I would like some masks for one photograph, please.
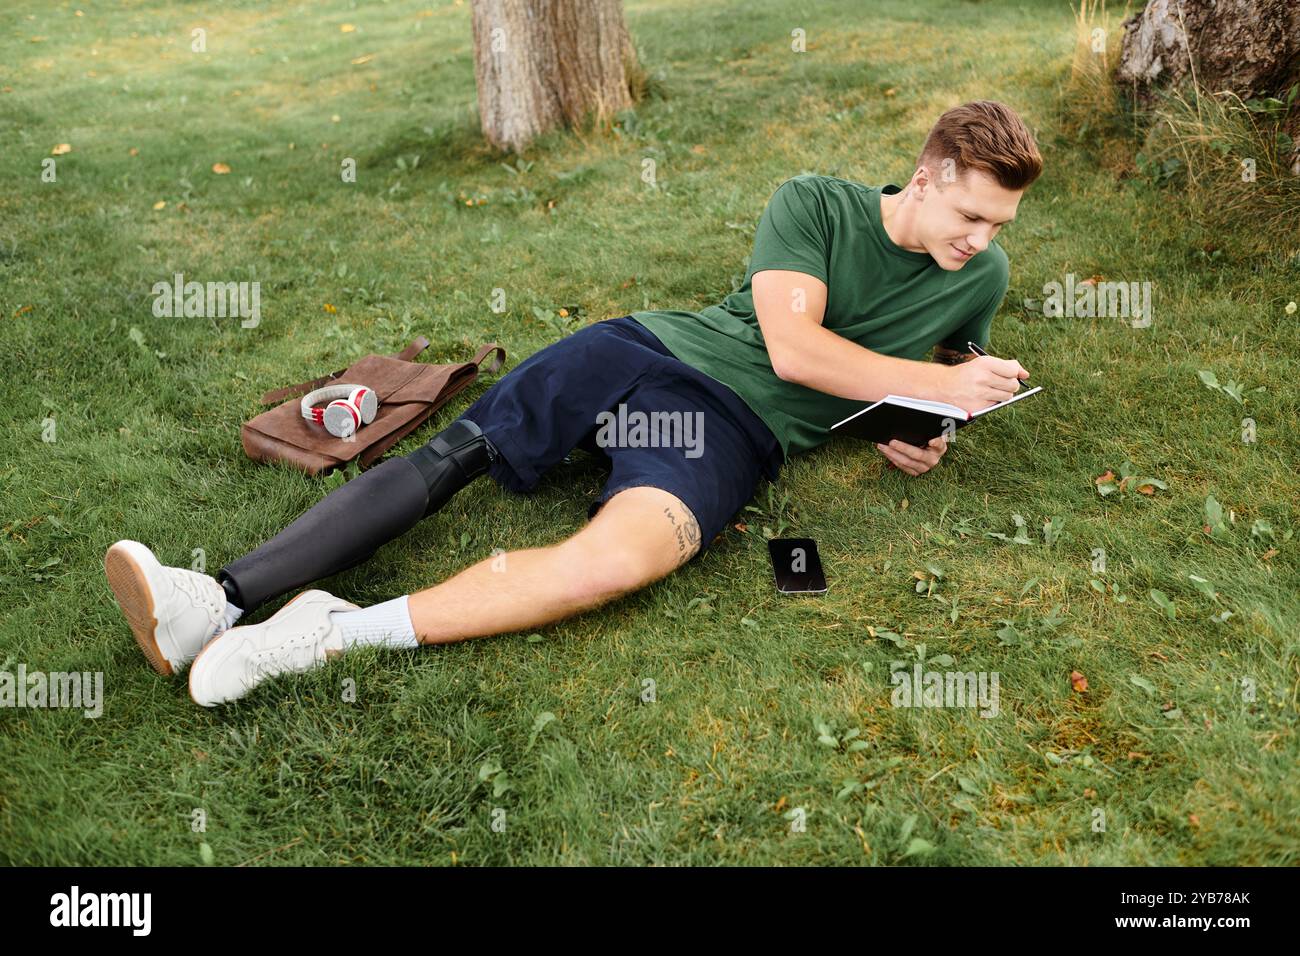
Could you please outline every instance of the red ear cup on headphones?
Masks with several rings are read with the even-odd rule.
[[[362,414],[349,399],[338,399],[329,403],[322,415],[321,422],[330,434],[340,438],[347,438],[354,434],[362,423]]]
[[[376,393],[365,385],[337,384],[316,389],[303,397],[300,402],[301,416],[307,421],[322,425],[330,435],[341,438],[348,438],[357,432],[362,425],[371,423],[376,417],[380,403]],[[316,402],[329,402],[324,409],[315,407]]]
[[[375,419],[379,403],[374,391],[364,386],[359,386],[350,393],[348,400],[354,408],[359,411],[362,423],[369,424]]]

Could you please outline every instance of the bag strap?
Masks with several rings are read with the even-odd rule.
[[[471,361],[475,365],[480,366],[480,371],[482,371],[481,364],[483,360],[489,353],[494,351],[497,353],[494,362],[487,370],[490,373],[496,373],[502,367],[506,354],[504,349],[495,342],[481,346]]]
[[[393,355],[398,359],[404,361],[409,361],[429,346],[429,342],[427,338],[423,336],[419,336],[400,352]]]
[[[266,392],[259,400],[264,404],[278,403],[287,398],[308,393],[339,378],[348,369],[344,368],[309,381]],[[419,335],[403,350],[389,356],[402,361],[409,361],[429,346],[428,338]],[[485,346],[476,357],[476,364],[490,346]]]

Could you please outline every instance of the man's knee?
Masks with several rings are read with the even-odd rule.
[[[697,553],[700,546],[698,525],[691,511],[675,496],[656,488],[641,487],[628,489],[613,497],[585,529],[558,546],[576,598],[587,600],[604,600],[642,588],[666,576]]]

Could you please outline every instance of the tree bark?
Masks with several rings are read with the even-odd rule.
[[[1275,95],[1300,78],[1300,4],[1295,0],[1151,0],[1141,12],[1126,21],[1117,78],[1136,85],[1139,95],[1146,100],[1153,85],[1176,84],[1194,71],[1198,82],[1211,92],[1230,90],[1242,98]]]
[[[544,132],[561,125],[576,126],[590,117],[601,123],[634,103],[633,88],[639,69],[620,0],[472,0],[472,15],[477,93],[482,132],[490,144],[503,151],[519,151]]]

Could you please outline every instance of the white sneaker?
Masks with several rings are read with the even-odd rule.
[[[192,699],[202,706],[211,707],[243,697],[267,678],[286,673],[302,673],[324,664],[328,656],[342,654],[344,650],[343,631],[331,619],[330,612],[359,610],[358,606],[319,590],[309,590],[297,596],[270,618],[258,624],[231,628],[207,645],[194,661],[189,673],[189,688]]]
[[[194,658],[209,641],[225,627],[226,593],[213,577],[186,569],[163,566],[146,546],[136,541],[122,540],[109,547],[104,560],[109,585],[140,646],[153,669],[169,677]]]

